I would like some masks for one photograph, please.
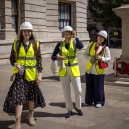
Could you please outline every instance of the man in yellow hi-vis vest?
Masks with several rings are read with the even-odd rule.
[[[74,89],[75,95],[75,109],[81,117],[83,114],[81,110],[81,99],[82,91],[80,77],[80,72],[78,64],[77,53],[77,49],[79,49],[83,48],[83,44],[81,42],[76,36],[76,32],[69,26],[67,26],[63,28],[62,33],[63,37],[65,38],[64,41],[57,44],[54,51],[52,55],[52,60],[58,60],[63,61],[64,66],[60,67],[58,74],[58,75],[60,78],[62,84],[64,95],[66,107],[66,109],[68,112],[65,116],[65,118],[69,118],[73,113],[72,112],[73,106],[71,98],[70,83],[70,79],[71,81]],[[73,38],[72,37],[76,39],[74,40],[70,39]]]
[[[110,51],[108,46],[104,46],[106,45],[107,36],[107,32],[103,30],[97,34],[96,40],[97,40],[96,42],[92,42],[90,43],[85,51],[84,56],[87,61],[86,68],[86,75],[85,73],[86,81],[86,86],[85,99],[85,103],[89,105],[92,105],[92,102],[98,108],[102,106],[104,106],[105,102],[104,84],[104,82],[105,68],[100,68],[98,62],[100,61],[107,62],[111,60]]]

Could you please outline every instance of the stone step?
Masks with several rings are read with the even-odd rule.
[[[112,86],[124,86],[124,87],[129,87],[129,80],[127,80],[125,79],[125,80],[121,80],[121,79],[114,81],[111,80],[111,81],[108,81],[106,80],[106,81],[104,81],[104,83],[105,85],[112,85]],[[125,80],[126,80],[126,81]]]
[[[121,81],[119,80],[129,82],[129,78],[120,78],[117,80]]]

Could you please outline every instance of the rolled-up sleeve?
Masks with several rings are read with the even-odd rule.
[[[74,39],[76,40],[76,47],[77,49],[81,49],[85,46],[83,44],[79,39],[79,38]]]

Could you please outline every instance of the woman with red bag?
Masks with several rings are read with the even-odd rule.
[[[93,102],[97,108],[101,108],[99,107],[104,106],[105,102],[104,84],[105,68],[106,67],[100,68],[99,64],[100,65],[101,64],[100,61],[106,63],[111,60],[110,51],[108,46],[106,46],[107,36],[108,36],[106,31],[104,30],[103,30],[98,33],[96,38],[96,42],[91,42],[88,46],[86,50],[85,49],[84,57],[87,61],[86,68],[86,72],[85,76],[86,80],[86,85],[85,100],[85,104],[90,105],[92,105]]]

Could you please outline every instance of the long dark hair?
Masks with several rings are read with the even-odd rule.
[[[36,39],[34,35],[33,36],[33,32],[32,32],[30,37],[29,42],[31,42],[33,46],[34,51],[36,58],[38,57],[39,53],[37,50]],[[22,34],[23,32],[23,30],[21,30],[19,35],[18,42],[18,47],[16,49],[16,61],[18,59],[19,51],[20,51],[21,43],[23,43],[23,38],[24,38]]]

